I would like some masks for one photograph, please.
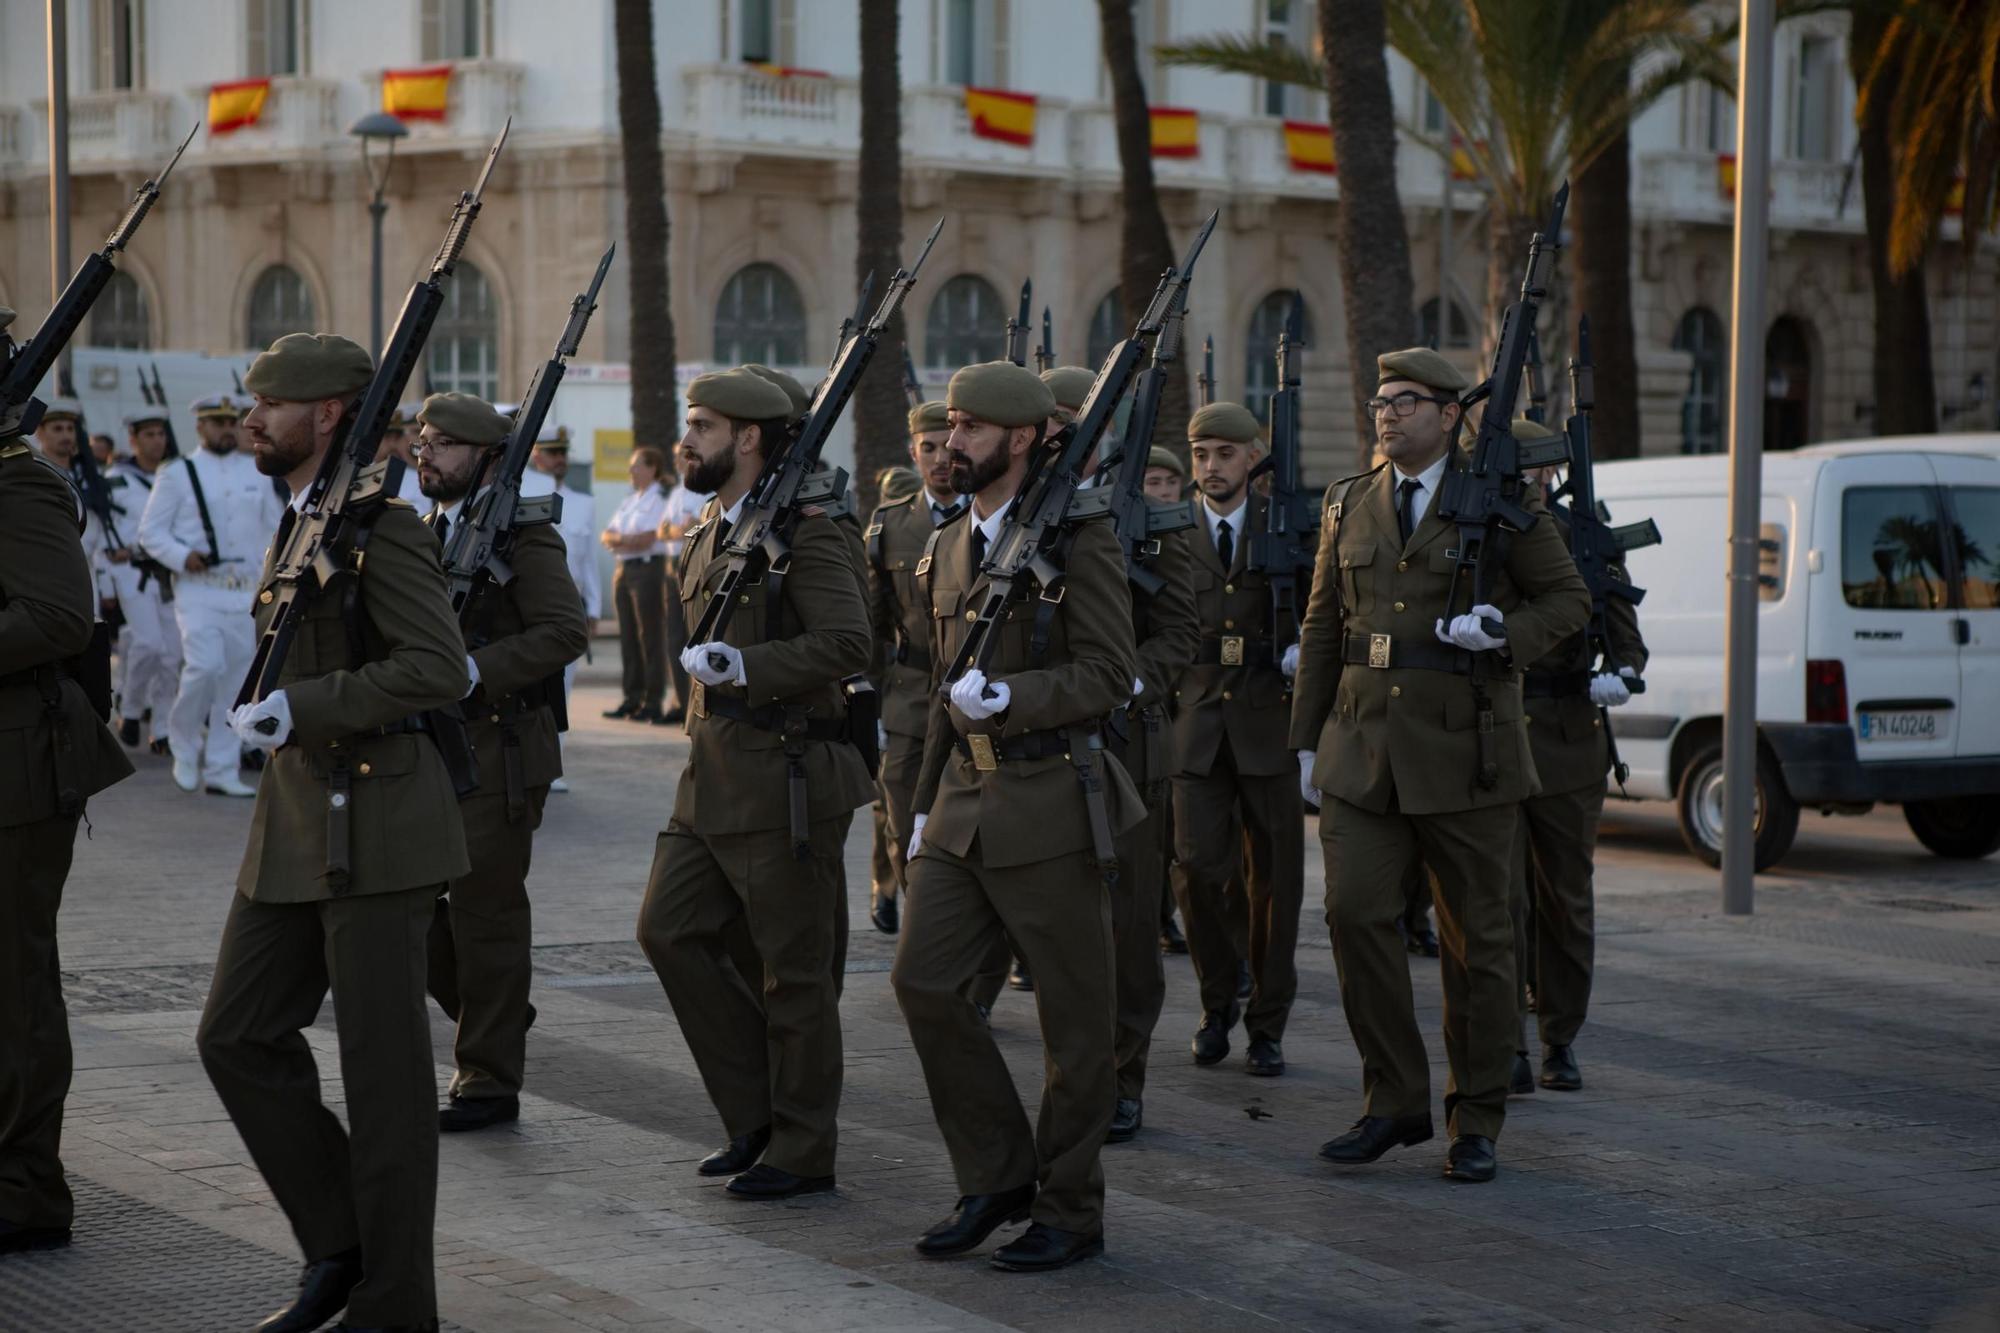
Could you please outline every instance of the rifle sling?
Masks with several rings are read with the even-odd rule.
[[[185,469],[207,544],[209,565],[214,566],[221,562],[218,540],[193,457],[189,456],[183,460]]]

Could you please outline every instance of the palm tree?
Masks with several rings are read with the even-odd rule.
[[[1589,314],[1592,331],[1592,354],[1597,383],[1619,389],[1598,398],[1592,411],[1593,458],[1607,459],[1639,456],[1641,439],[1635,321],[1631,287],[1631,142],[1624,126],[1594,159],[1574,174],[1571,201],[1573,221],[1569,269],[1574,279],[1574,310]],[[1561,367],[1550,367],[1552,378],[1560,379]]]
[[[665,446],[680,436],[677,407],[675,331],[670,306],[668,251],[670,234],[665,195],[660,108],[656,81],[651,0],[615,0],[614,29],[626,225],[625,259],[628,266],[632,422],[635,442]]]
[[[900,132],[899,0],[860,0],[860,145],[858,179],[856,284],[874,272],[878,294],[903,259]],[[902,375],[905,324],[899,311],[885,332],[882,346],[854,395],[856,478],[863,513],[871,511],[877,499],[874,478],[883,467],[907,461],[906,400]]]

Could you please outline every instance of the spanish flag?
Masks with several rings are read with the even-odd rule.
[[[384,71],[382,78],[382,110],[403,120],[445,120],[447,111],[449,86],[452,68],[449,64],[430,67]]]
[[[1717,154],[1716,160],[1718,193],[1725,199],[1734,200],[1737,192],[1737,159],[1733,153]]]
[[[1330,124],[1287,120],[1282,123],[1285,145],[1290,165],[1293,170],[1326,174],[1335,174],[1337,170]]]
[[[777,78],[813,78],[824,79],[830,77],[828,71],[787,66],[766,62],[748,62],[748,67],[768,77]]]
[[[1470,182],[1479,178],[1480,174],[1477,164],[1461,138],[1454,136],[1450,146],[1449,169],[1453,180]],[[1478,145],[1483,152],[1485,145],[1483,140]]]
[[[971,130],[975,136],[1004,142],[1023,147],[1033,146],[1035,137],[1037,100],[1034,95],[1001,90],[968,87],[964,91],[966,109]]]
[[[270,78],[261,78],[213,84],[208,99],[207,124],[212,136],[230,132],[243,127],[254,125],[259,121],[270,90]]]
[[[1190,109],[1153,106],[1150,110],[1151,156],[1163,158],[1195,158],[1200,154],[1198,113]]]

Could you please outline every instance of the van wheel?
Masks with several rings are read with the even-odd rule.
[[[1684,770],[1676,793],[1680,831],[1687,849],[1711,866],[1720,866],[1724,815],[1722,798],[1723,760],[1720,740],[1703,745]],[[1753,866],[1760,873],[1778,862],[1789,850],[1796,836],[1800,812],[1774,760],[1759,746],[1756,768],[1757,788]]]
[[[1951,859],[1981,859],[2000,849],[2000,796],[1983,795],[1908,802],[1903,807],[1906,821],[1918,840],[1934,854]]]

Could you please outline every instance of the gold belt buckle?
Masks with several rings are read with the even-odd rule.
[[[1368,667],[1372,669],[1388,669],[1391,664],[1391,635],[1378,633],[1369,635]]]
[[[707,715],[705,695],[705,685],[698,681],[694,681],[692,690],[691,711],[695,717],[705,719]]]
[[[991,737],[985,734],[975,733],[966,735],[967,745],[971,752],[975,769],[981,772],[996,772],[998,767],[998,757]]]
[[[1230,666],[1243,665],[1245,640],[1243,636],[1229,635],[1220,638],[1219,664]]]

